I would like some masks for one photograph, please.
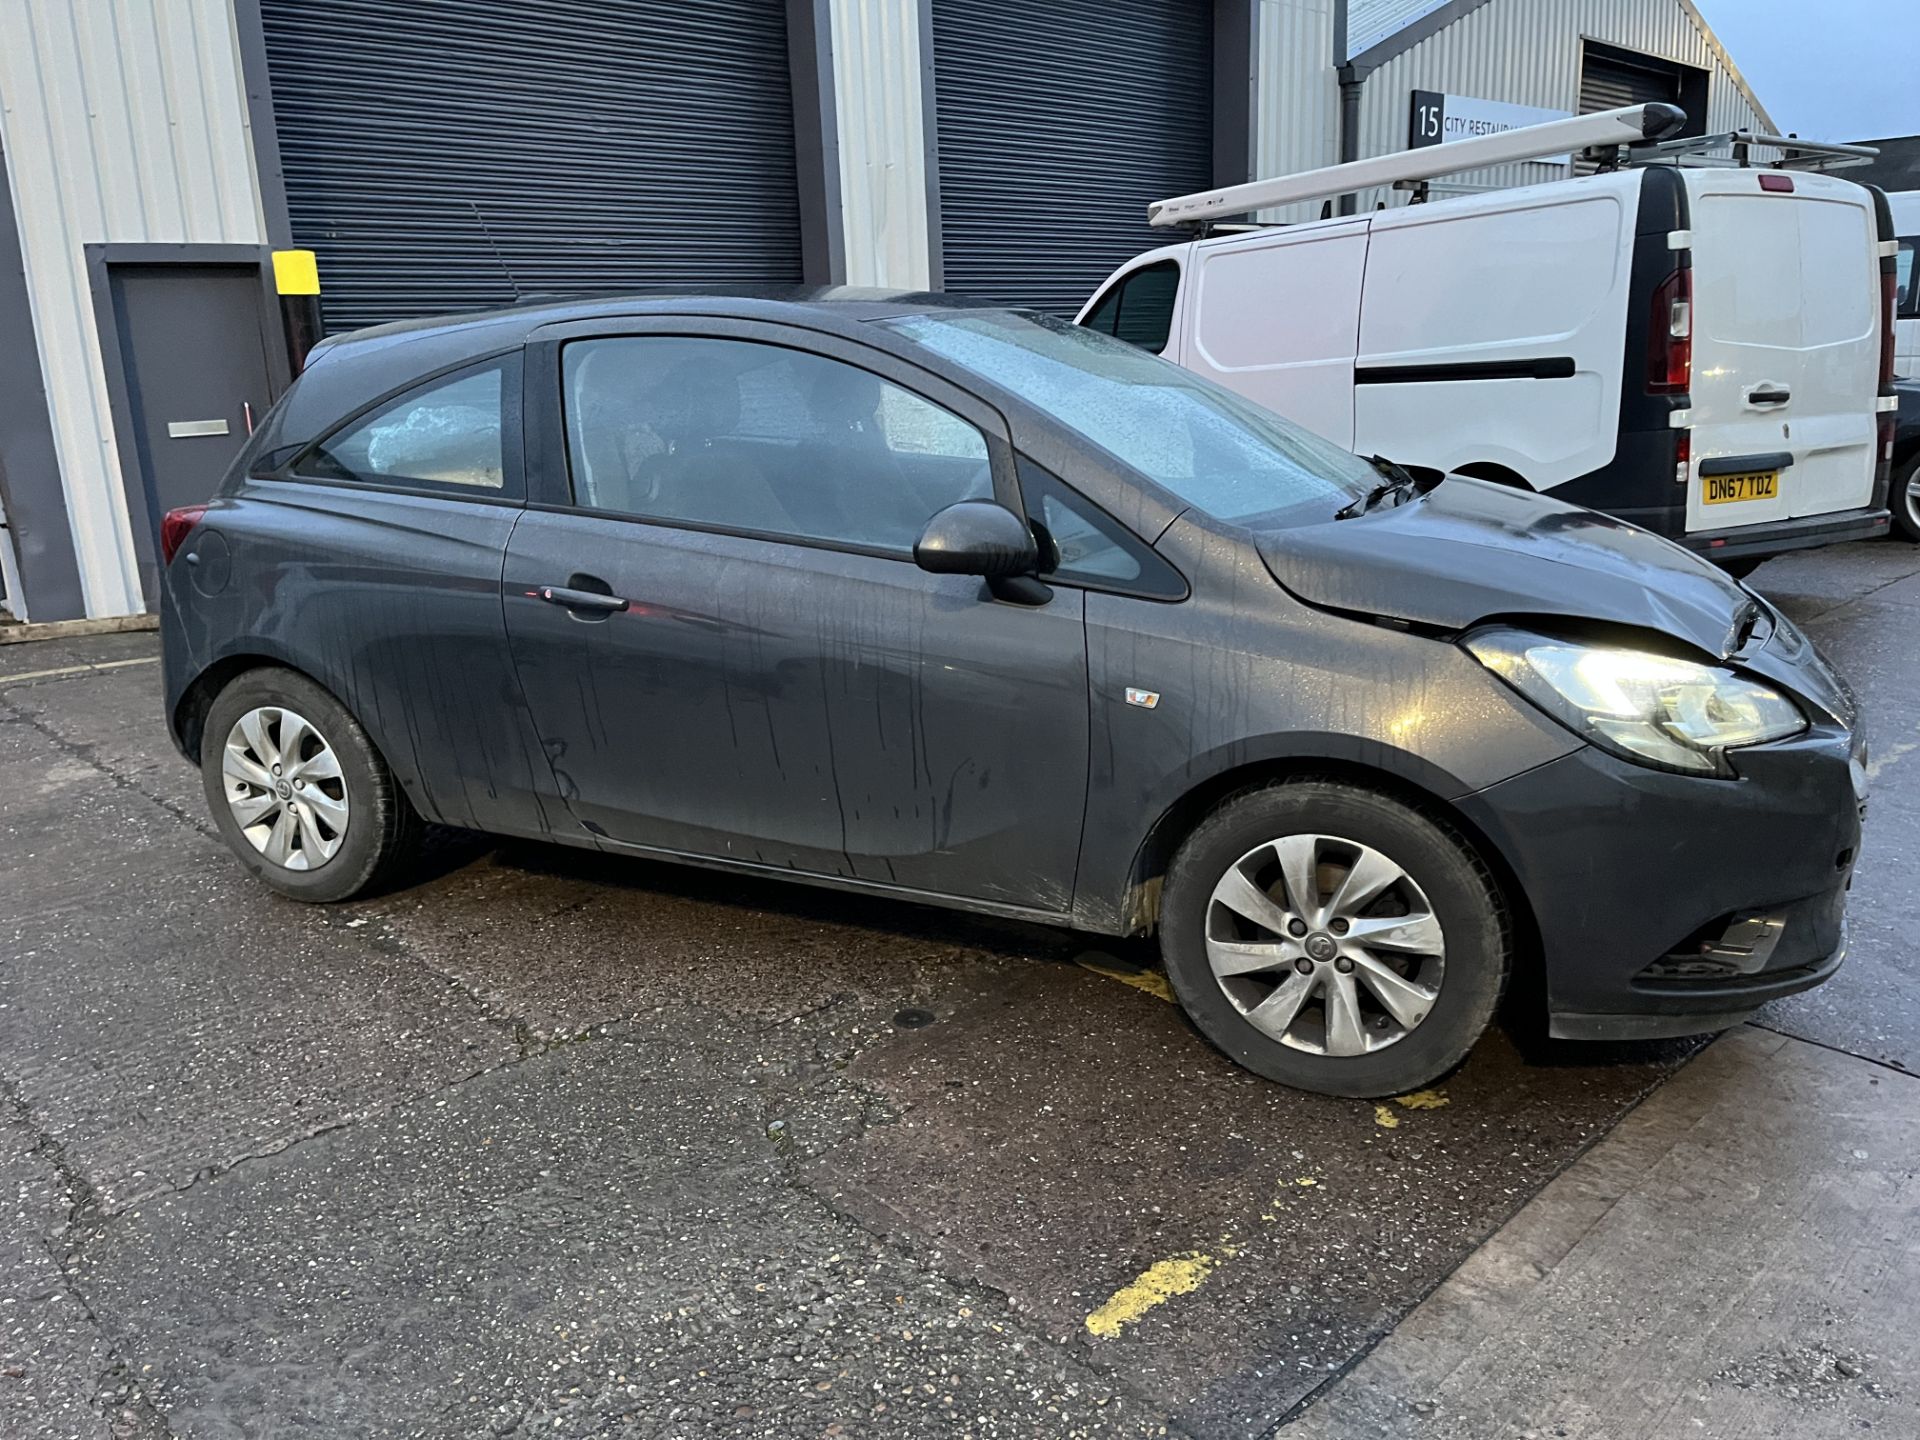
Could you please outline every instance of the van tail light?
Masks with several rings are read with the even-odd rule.
[[[1880,361],[1879,387],[1881,394],[1890,394],[1895,368],[1897,308],[1897,271],[1889,264],[1882,269],[1882,341]]]
[[[1681,430],[1677,435],[1675,450],[1675,469],[1674,476],[1676,484],[1683,486],[1689,484],[1691,469],[1691,430]]]
[[[1883,485],[1890,487],[1895,446],[1897,414],[1891,412],[1883,412],[1878,415],[1876,454],[1876,487]]]
[[[160,533],[161,554],[163,567],[170,565],[179,549],[193,530],[197,527],[209,509],[206,504],[173,509],[163,516]]]
[[[1648,371],[1648,391],[1655,394],[1684,394],[1690,387],[1692,352],[1692,305],[1690,268],[1679,268],[1668,276],[1655,291],[1650,319]]]

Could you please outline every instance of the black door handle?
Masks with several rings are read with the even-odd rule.
[[[1766,406],[1775,406],[1787,404],[1791,398],[1791,390],[1785,387],[1763,386],[1750,391],[1747,398],[1749,405]]]
[[[539,587],[536,593],[539,599],[571,610],[603,614],[623,612],[629,609],[631,603],[625,598],[592,591],[550,585]]]

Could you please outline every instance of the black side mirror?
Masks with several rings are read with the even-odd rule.
[[[933,515],[914,548],[915,562],[930,573],[976,575],[987,579],[996,598],[1027,605],[1045,604],[1052,592],[1034,576],[1040,559],[1038,543],[1028,525],[1004,505],[989,500],[968,500],[955,503]]]

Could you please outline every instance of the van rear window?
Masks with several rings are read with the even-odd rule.
[[[1871,211],[1859,203],[1755,193],[1704,195],[1694,224],[1696,321],[1710,338],[1732,343],[1807,348],[1860,339],[1871,332],[1879,296],[1870,232]]]

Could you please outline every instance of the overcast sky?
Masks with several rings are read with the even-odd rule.
[[[1696,4],[1776,123],[1784,130],[1813,138],[1843,141],[1920,133],[1920,0],[1695,0]]]

